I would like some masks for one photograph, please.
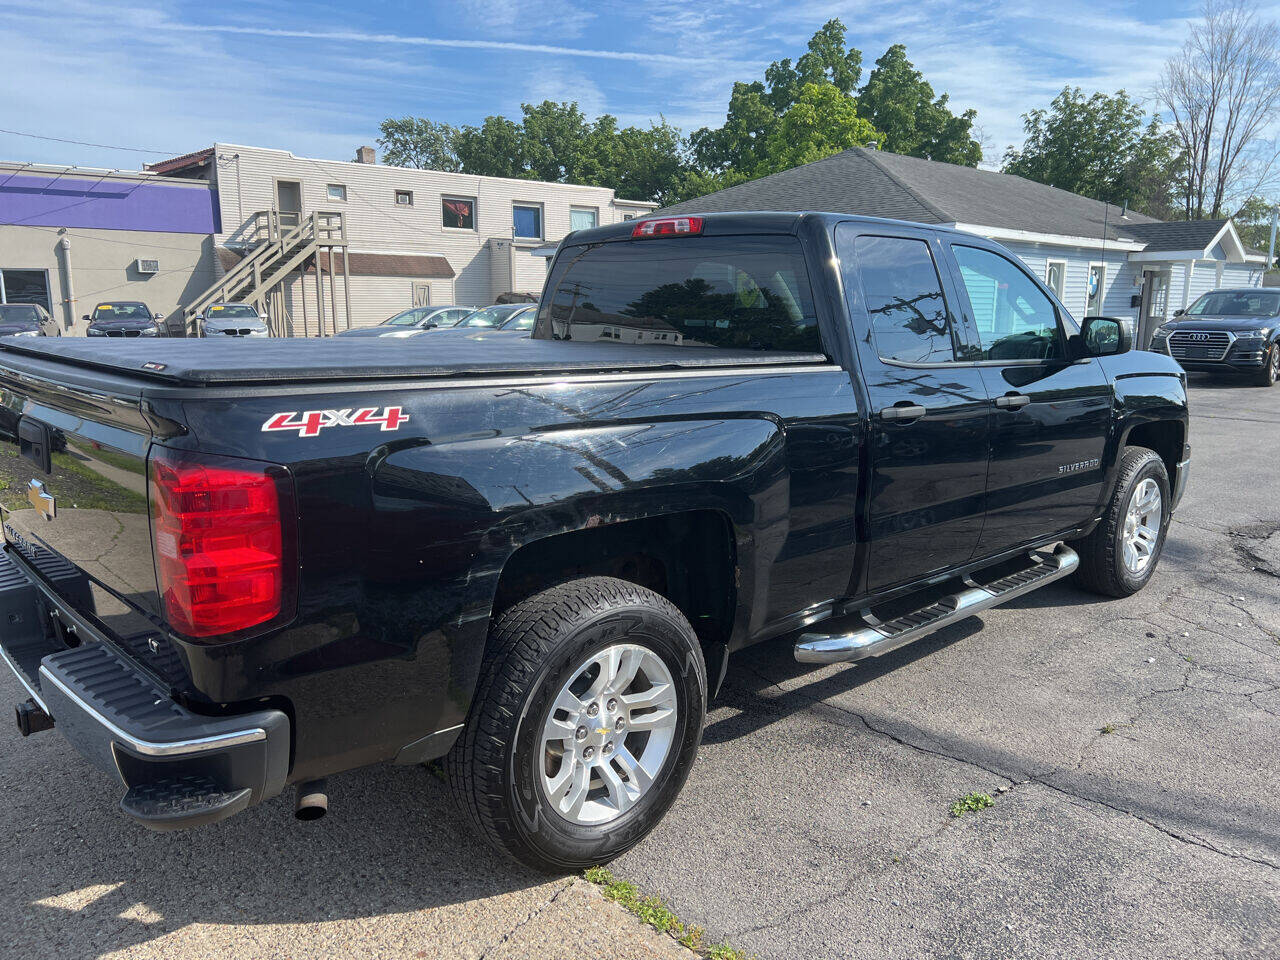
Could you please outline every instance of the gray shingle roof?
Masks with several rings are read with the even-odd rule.
[[[1154,222],[1130,225],[1124,228],[1126,233],[1146,242],[1146,251],[1203,250],[1212,242],[1227,221],[1223,219],[1183,222]]]
[[[1134,239],[1161,244],[1148,249],[1186,250],[1203,248],[1222,226],[1222,221],[1167,223],[1067,191],[1011,175],[861,148],[852,148],[824,159],[656,211],[661,214],[759,210],[822,211],[891,218],[927,223],[958,223],[1075,237],[1102,238],[1105,229],[1107,239]],[[1196,240],[1207,232],[1207,239],[1197,246]]]

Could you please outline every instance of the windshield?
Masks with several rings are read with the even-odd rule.
[[[257,319],[257,312],[252,307],[242,304],[215,304],[209,308],[209,319]]]
[[[401,326],[414,326],[424,317],[424,311],[417,309],[411,309],[398,314],[384,321],[382,325]]]
[[[536,311],[529,307],[513,319],[509,321],[501,328],[505,330],[533,330],[536,319]]]
[[[151,315],[145,304],[137,303],[124,303],[122,304],[101,304],[96,307],[93,316],[94,321],[109,320],[132,320],[151,321]]]
[[[516,308],[511,306],[493,306],[478,310],[464,318],[457,326],[464,328],[492,328],[500,326]]]
[[[1224,316],[1267,317],[1280,316],[1280,291],[1216,291],[1202,295],[1186,312],[1193,316]]]
[[[0,306],[0,322],[9,323],[23,323],[38,324],[40,320],[39,312],[34,305],[24,304],[5,304]]]

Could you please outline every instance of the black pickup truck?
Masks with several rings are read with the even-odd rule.
[[[299,817],[317,817],[328,803],[323,777],[373,763],[443,761],[457,798],[484,836],[522,861],[552,871],[606,861],[638,841],[671,805],[694,761],[707,708],[734,650],[776,637],[807,663],[866,659],[1074,572],[1081,586],[1114,597],[1138,591],[1152,575],[1190,466],[1184,374],[1168,356],[1132,351],[1126,323],[1090,317],[1081,329],[1049,291],[998,245],[960,232],[837,215],[768,213],[642,220],[572,234],[554,257],[531,341],[264,341],[251,350],[204,341],[9,340],[0,345],[0,432],[9,440],[0,600],[3,657],[26,689],[17,716],[23,734],[54,727],[120,785],[123,813],[156,830],[213,823],[295,786]]]

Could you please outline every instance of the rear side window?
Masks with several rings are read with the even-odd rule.
[[[955,355],[951,322],[935,264],[927,243],[923,240],[897,237],[858,236],[854,244],[859,276],[878,354],[882,360],[911,364],[926,364],[954,361]]]
[[[538,316],[538,335],[567,340],[770,351],[823,352],[811,291],[799,242],[791,236],[761,237],[688,237],[620,242],[568,247],[556,260]]]

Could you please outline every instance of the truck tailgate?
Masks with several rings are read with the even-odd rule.
[[[41,579],[57,601],[99,621],[127,647],[144,647],[156,628],[149,616],[160,611],[147,508],[146,455],[153,436],[138,398],[88,390],[0,370],[0,511],[6,543]]]

